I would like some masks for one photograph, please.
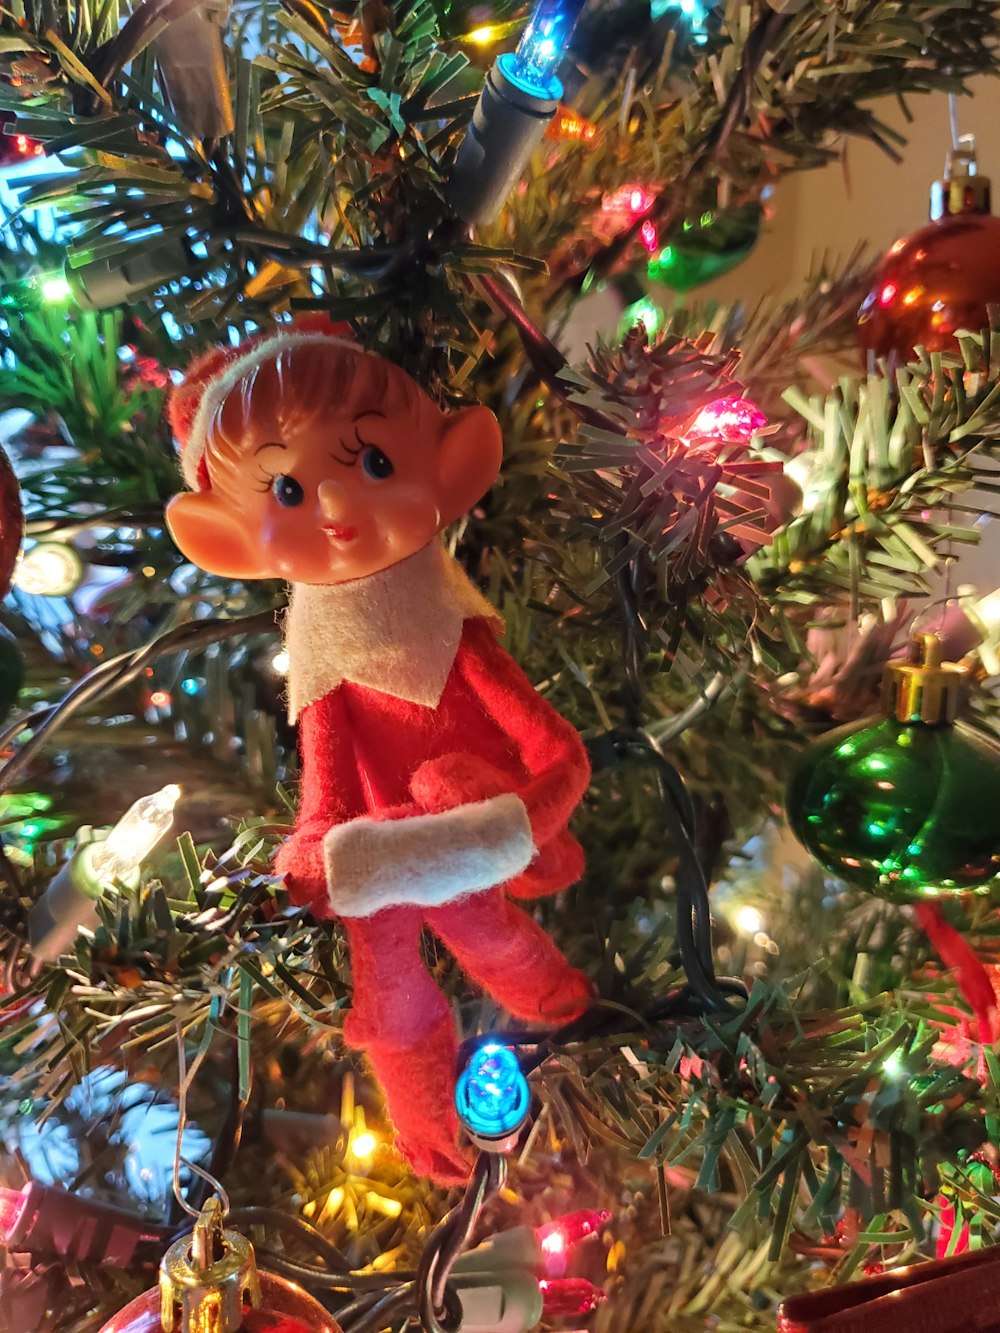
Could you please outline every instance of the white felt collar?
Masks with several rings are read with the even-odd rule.
[[[380,573],[339,585],[293,584],[284,637],[289,657],[288,702],[290,720],[294,721],[303,710],[346,680],[427,707],[437,707],[457,652],[466,618],[489,617],[499,633],[504,624],[497,611],[474,586],[458,564],[436,540],[415,555]]]

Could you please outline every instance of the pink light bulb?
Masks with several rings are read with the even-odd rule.
[[[720,442],[730,444],[749,444],[752,437],[767,425],[767,416],[749,399],[732,396],[715,400],[702,408],[686,431],[685,436],[689,443]]]

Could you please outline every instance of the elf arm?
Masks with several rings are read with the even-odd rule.
[[[465,638],[456,665],[486,713],[501,727],[515,747],[530,778],[516,786],[516,793],[526,805],[535,847],[541,848],[562,832],[589,784],[590,770],[585,748],[576,730],[541,697],[511,657],[499,646],[488,623],[480,620],[467,623]],[[475,755],[458,751],[420,765],[411,782],[411,793],[424,809],[435,812],[511,791],[511,779]]]
[[[510,792],[434,814],[414,802],[368,810],[340,691],[335,690],[303,711],[301,722],[302,786],[299,816],[294,833],[280,850],[276,861],[294,900],[322,916],[366,916],[403,902],[437,906],[457,896],[485,889],[519,874],[530,862],[534,849],[524,805]]]
[[[323,841],[332,826],[344,823],[358,816],[364,809],[356,761],[349,737],[349,726],[339,689],[335,689],[303,710],[300,720],[301,787],[299,809],[294,832],[278,851],[275,864],[295,902],[309,906],[320,915],[330,915]]]

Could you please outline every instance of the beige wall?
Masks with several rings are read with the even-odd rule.
[[[842,160],[821,169],[788,175],[776,185],[773,199],[774,215],[754,253],[740,268],[695,293],[728,301],[797,290],[807,275],[815,256],[847,257],[856,243],[866,241],[876,255],[897,238],[926,222],[929,184],[942,173],[950,139],[948,100],[943,94],[909,99],[913,120],[909,124],[894,102],[885,105],[884,120],[908,138],[899,151],[903,159],[898,165],[870,142],[852,139],[845,146]],[[994,211],[1000,213],[1000,135],[996,134],[1000,113],[1000,79],[976,79],[972,96],[958,99],[959,132],[976,134],[981,172],[994,180]]]
[[[741,267],[693,295],[715,297],[723,301],[745,300],[752,304],[762,296],[790,294],[800,289],[818,255],[847,258],[857,242],[868,242],[874,258],[896,239],[926,222],[929,183],[942,173],[951,139],[947,96],[935,95],[909,101],[913,120],[908,124],[896,104],[887,104],[884,120],[907,136],[908,142],[899,149],[903,162],[896,164],[873,144],[853,139],[845,146],[843,160],[821,169],[788,176],[777,185],[773,198],[774,215],[753,254]],[[958,131],[976,135],[981,173],[993,179],[993,210],[1000,215],[1000,79],[984,78],[975,81],[973,96],[958,99]],[[992,522],[984,529],[981,545],[964,551],[953,581],[972,583],[982,594],[1000,586],[1000,524]]]
[[[817,256],[847,259],[858,242],[867,242],[873,259],[896,239],[927,221],[929,183],[942,174],[951,137],[946,95],[910,99],[911,123],[893,101],[886,104],[883,119],[908,137],[899,150],[903,161],[895,163],[873,144],[853,139],[846,144],[842,158],[821,169],[789,175],[777,184],[771,201],[775,212],[753,254],[744,264],[720,280],[688,294],[687,300],[714,298],[726,303],[741,300],[753,305],[765,295],[789,295],[800,290]],[[959,132],[976,134],[981,173],[994,179],[994,211],[1000,216],[1000,79],[981,78],[973,84],[973,95],[958,100]],[[594,332],[613,333],[623,305],[612,287],[583,302],[561,339],[572,360],[583,359]],[[979,547],[965,550],[953,581],[972,583],[983,593],[1000,587],[1000,523],[989,523]],[[672,301],[671,293],[663,287],[653,287],[650,294],[663,305]]]

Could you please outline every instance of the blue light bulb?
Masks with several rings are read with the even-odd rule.
[[[511,75],[536,94],[558,100],[562,95],[562,87],[556,75],[568,48],[569,40],[583,6],[582,0],[539,0],[534,10],[516,51],[505,68],[505,73]]]
[[[471,1135],[492,1145],[511,1136],[520,1128],[526,1118],[530,1101],[530,1090],[516,1053],[510,1048],[491,1040],[475,1049],[458,1081],[456,1089],[456,1106],[460,1119]]]

